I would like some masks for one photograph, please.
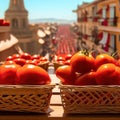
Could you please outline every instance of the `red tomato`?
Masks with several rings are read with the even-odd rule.
[[[26,64],[26,60],[21,58],[17,58],[13,60],[16,64],[18,64],[22,66]]]
[[[32,59],[31,57],[32,60],[37,59],[39,60],[40,59],[40,55],[36,54],[32,55]]]
[[[11,85],[15,84],[15,82],[17,79],[17,74],[16,74],[18,69],[21,67],[22,66],[20,66],[16,64],[11,64],[9,65],[5,64],[1,66],[0,67],[0,84],[7,84]]]
[[[70,60],[72,56],[72,54],[69,54],[65,55],[65,60]]]
[[[115,59],[111,56],[107,54],[101,54],[97,55],[97,56],[95,60],[95,66],[96,70],[103,64],[110,63],[114,63],[115,65]]]
[[[3,22],[3,26],[9,26],[10,24],[10,22],[5,20]]]
[[[31,56],[29,53],[23,53],[22,55],[21,53],[21,58],[25,59],[26,60],[31,60],[32,57]]]
[[[5,61],[4,65],[5,64],[9,64],[7,65],[11,64],[15,64],[16,63],[12,60],[8,60],[10,61]]]
[[[60,56],[60,58],[58,55],[57,60],[58,61],[65,61],[65,58]]]
[[[82,75],[79,76],[75,81],[75,85],[96,85],[95,74],[95,72],[89,72],[87,73],[86,73]]]
[[[64,61],[57,61],[56,63],[61,64],[59,65],[64,65]]]
[[[26,60],[26,64],[29,64],[38,65],[38,62],[34,60]]]
[[[33,59],[32,61],[38,64],[40,63],[40,59]],[[46,60],[45,62],[47,62]]]
[[[117,60],[116,61],[116,65],[120,67],[120,59],[119,59]]]
[[[20,57],[22,56],[19,54],[14,54],[12,55],[13,59],[21,58]]]
[[[116,85],[120,84],[120,68],[117,66],[111,63],[107,63],[102,65],[97,69],[96,74],[96,80],[97,84],[102,85]]]
[[[64,65],[70,65],[70,59],[64,61]]]
[[[6,61],[13,60],[13,57],[12,56],[8,56],[6,59]]]
[[[62,84],[66,84],[73,85],[76,78],[76,74],[73,72],[72,71],[71,66],[67,65],[63,65],[63,66],[58,67],[56,71],[56,76],[61,80]]]
[[[47,61],[49,60],[45,57],[41,57],[40,60],[41,61]]]
[[[77,52],[77,53],[73,55],[71,59],[70,64],[72,67],[73,71],[80,73],[83,73],[81,74],[89,72],[93,69],[94,69],[94,59],[92,55],[90,54],[86,55],[80,52]]]
[[[16,82],[16,84],[27,85],[41,85],[48,84],[52,81],[51,80],[48,73],[43,69],[40,67],[30,64],[27,64],[25,65],[19,69],[18,68],[17,74],[18,78]]]

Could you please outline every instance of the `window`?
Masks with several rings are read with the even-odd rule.
[[[104,7],[102,13],[103,16],[101,17],[106,18],[106,7]]]
[[[26,20],[24,19],[23,18],[22,23],[23,28],[27,27],[26,26]]]
[[[116,36],[115,35],[111,35],[110,40],[110,47],[113,52],[117,51],[116,50]]]
[[[95,17],[97,12],[97,6],[93,6],[95,7],[92,7],[92,16]]]
[[[110,18],[114,18],[115,16],[115,7],[110,7]]]
[[[118,1],[119,3],[118,2],[119,9],[120,11],[120,0]]]
[[[114,26],[118,25],[117,24],[116,11],[116,6],[114,4],[112,5],[111,3],[110,8],[110,25]]]
[[[12,22],[12,27],[14,28],[18,28],[18,20],[17,19],[13,19]]]

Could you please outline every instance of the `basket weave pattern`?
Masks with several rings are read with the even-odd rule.
[[[120,87],[118,86],[86,86],[80,87],[76,86],[72,86],[62,85],[64,86],[60,86],[60,91],[63,107],[65,112],[68,113],[120,113]]]
[[[62,66],[64,65],[56,62],[52,63],[54,64],[54,67],[55,71],[56,71],[58,67]]]
[[[8,87],[0,87],[0,111],[10,111],[27,112],[33,112],[46,113],[49,107],[50,99],[52,94],[52,90],[53,86],[50,86],[46,85],[44,86],[38,86],[24,87],[26,86],[20,87],[16,86]]]
[[[48,71],[49,62],[44,62],[46,63],[41,63],[37,66],[41,67],[47,71]]]

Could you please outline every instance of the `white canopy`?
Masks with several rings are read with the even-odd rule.
[[[18,39],[14,36],[11,34],[10,35],[10,39],[5,40],[1,40],[0,43],[0,52],[5,50],[8,49],[14,45],[18,43]]]
[[[107,41],[108,37],[108,33],[107,32],[103,32],[103,37],[100,41],[101,44],[105,45]]]
[[[40,44],[44,44],[46,42],[44,40],[40,38],[38,41]]]
[[[48,35],[50,35],[52,33],[48,30],[43,31]]]
[[[40,38],[44,38],[46,36],[46,32],[45,34],[42,30],[39,29],[37,32],[37,34]]]

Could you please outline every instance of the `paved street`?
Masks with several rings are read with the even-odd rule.
[[[75,53],[76,49],[76,40],[75,35],[71,30],[70,26],[68,25],[60,25],[58,28],[58,30],[56,36],[56,40],[58,41],[57,50],[57,54],[64,54],[71,53],[71,54]]]

